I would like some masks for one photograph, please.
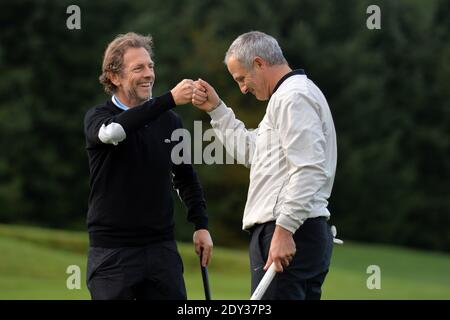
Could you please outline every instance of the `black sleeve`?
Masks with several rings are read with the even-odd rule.
[[[104,106],[98,106],[89,110],[86,114],[84,120],[84,131],[88,145],[98,145],[102,144],[98,136],[99,131],[102,124],[109,124],[113,120],[114,114]]]
[[[123,112],[116,116],[114,122],[121,124],[124,129],[126,134],[141,128],[150,121],[155,119],[165,112],[175,107],[175,102],[171,93],[169,92],[161,96],[153,98],[140,106],[131,108],[125,112]]]
[[[141,105],[115,115],[107,108],[95,108],[91,110],[86,114],[84,124],[86,138],[90,142],[96,144],[101,144],[98,135],[100,128],[103,124],[107,125],[113,122],[120,124],[127,135],[132,132],[139,129],[149,122],[157,118],[165,112],[175,107],[175,103],[171,93],[169,92],[161,96],[153,98]]]
[[[172,169],[173,175],[173,181],[174,187],[178,192],[181,199],[187,208],[187,220],[195,225],[195,230],[204,229],[208,229],[208,218],[206,210],[206,202],[204,197],[203,190],[197,175],[192,165],[190,164],[180,163],[182,164],[174,164]],[[182,128],[181,120],[177,117],[178,128]]]

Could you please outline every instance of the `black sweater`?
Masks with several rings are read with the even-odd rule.
[[[118,247],[141,246],[161,241],[174,239],[174,222],[172,190],[176,189],[187,208],[188,221],[194,223],[196,230],[208,227],[205,202],[202,187],[191,164],[174,165],[171,160],[171,151],[176,142],[170,141],[173,130],[182,127],[180,117],[170,110],[176,105],[170,92],[154,98],[140,106],[124,111],[108,101],[89,110],[85,117],[84,126],[90,171],[90,191],[88,207],[87,222],[91,246],[106,247]],[[107,125],[112,122],[120,124],[126,133],[126,139],[116,145],[102,143],[98,137],[99,129],[103,124]]]

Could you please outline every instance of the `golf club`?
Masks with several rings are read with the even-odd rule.
[[[272,263],[268,270],[266,272],[262,279],[258,285],[250,299],[251,300],[261,300],[262,297],[266,291],[268,287],[276,275],[274,262]],[[331,226],[331,230],[333,237],[333,242],[336,244],[341,244],[345,243],[341,240],[336,238],[337,232],[335,225]]]
[[[275,264],[273,263],[272,263],[269,268],[264,275],[262,279],[258,285],[250,299],[251,300],[261,300],[262,297],[266,291],[276,274],[275,268]]]
[[[203,250],[201,250],[200,259],[200,264],[202,276],[204,291],[206,300],[211,300],[211,295],[210,291],[208,273],[208,269],[207,267],[203,267],[202,262]]]

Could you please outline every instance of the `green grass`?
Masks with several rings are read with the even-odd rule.
[[[335,246],[331,268],[323,289],[323,299],[450,299],[450,255],[394,247],[353,243],[348,242],[343,246]],[[0,225],[0,299],[89,299],[89,294],[85,284],[86,256],[88,242],[86,233],[62,231],[31,227],[10,225]],[[215,247],[212,264],[209,268],[210,283],[213,299],[249,299],[250,278],[247,251]],[[191,244],[179,243],[179,249],[184,261],[186,285],[189,299],[204,299],[201,276],[197,258]],[[69,265],[78,265],[81,270],[81,290],[69,290],[66,286],[66,270]],[[381,270],[381,289],[369,290],[366,285],[367,278],[371,275],[366,272],[368,265],[378,265]]]

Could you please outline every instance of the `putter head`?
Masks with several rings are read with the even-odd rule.
[[[345,241],[336,238],[337,232],[337,230],[335,226],[333,224],[331,227],[331,232],[333,236],[333,243],[338,244],[343,244],[344,242]]]

